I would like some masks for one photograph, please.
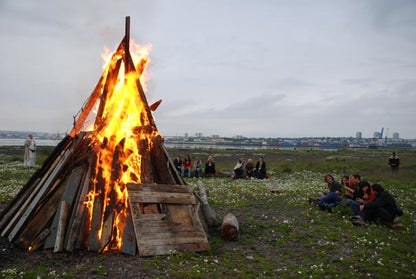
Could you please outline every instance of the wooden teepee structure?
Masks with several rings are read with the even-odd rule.
[[[129,50],[130,30],[130,18],[126,17],[126,33],[94,90],[74,121],[74,126],[70,134],[63,139],[3,212],[0,219],[0,235],[31,251],[41,248],[53,248],[55,252],[82,249],[100,252],[114,250],[133,255],[155,255],[186,251],[207,251],[209,247],[206,236],[196,211],[196,201],[192,189],[186,185],[175,169],[164,146],[162,136],[158,133],[151,111],[156,109],[160,101],[149,107],[140,80],[145,63],[142,58],[135,66]]]

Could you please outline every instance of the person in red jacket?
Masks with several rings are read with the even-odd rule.
[[[193,165],[191,160],[190,157],[191,156],[185,156],[185,157],[182,164],[182,177],[184,177],[186,173],[190,179],[191,176],[192,178],[192,169]]]

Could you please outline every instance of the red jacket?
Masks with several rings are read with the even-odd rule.
[[[193,166],[191,161],[185,160],[184,159],[183,166],[185,169],[191,169],[192,167]]]

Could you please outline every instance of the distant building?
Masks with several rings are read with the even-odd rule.
[[[375,132],[374,133],[374,138],[380,138],[381,134],[381,133],[377,131]]]
[[[400,133],[397,132],[393,133],[393,139],[399,139],[399,134]]]
[[[186,139],[188,137],[188,133],[185,133],[184,136]]]
[[[362,137],[362,132],[356,132],[356,137],[357,139],[361,139]]]
[[[195,137],[200,138],[204,137],[203,136],[203,135],[200,131],[199,133],[195,133]]]

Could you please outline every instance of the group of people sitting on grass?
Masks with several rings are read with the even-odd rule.
[[[183,161],[178,154],[173,161],[174,165],[179,174],[183,177],[187,177],[189,178],[194,177],[198,178],[203,176],[208,177],[215,176],[217,175],[215,167],[215,163],[212,156],[209,155],[204,167],[199,157],[195,157],[193,161],[191,159],[189,155],[185,156]],[[270,178],[266,170],[266,163],[261,155],[255,165],[253,164],[252,159],[248,159],[246,163],[243,157],[239,159],[233,170],[231,177],[234,179],[268,179]]]
[[[205,164],[203,173],[203,166],[199,157],[195,157],[193,163],[189,155],[185,156],[183,162],[178,154],[173,162],[176,169],[183,177],[196,177],[196,178],[204,176],[215,176],[216,172],[215,163],[212,156],[209,156]]]
[[[343,176],[340,185],[331,174],[326,174],[325,179],[328,186],[329,193],[321,193],[318,199],[309,198],[309,203],[317,206],[332,213],[332,208],[340,204],[345,208],[350,207],[354,214],[351,218],[354,225],[365,225],[365,222],[381,222],[394,228],[401,229],[401,225],[394,223],[394,219],[399,216],[403,215],[403,211],[398,207],[396,202],[392,195],[386,191],[380,184],[371,184],[367,181],[362,181],[359,174],[354,174],[350,176]]]
[[[252,159],[248,159],[246,164],[244,157],[242,157],[238,160],[233,170],[233,172],[231,176],[233,179],[255,179],[253,178],[260,179],[268,179],[270,178],[266,170],[266,164],[263,157],[259,156],[258,160],[255,165],[253,164]]]

